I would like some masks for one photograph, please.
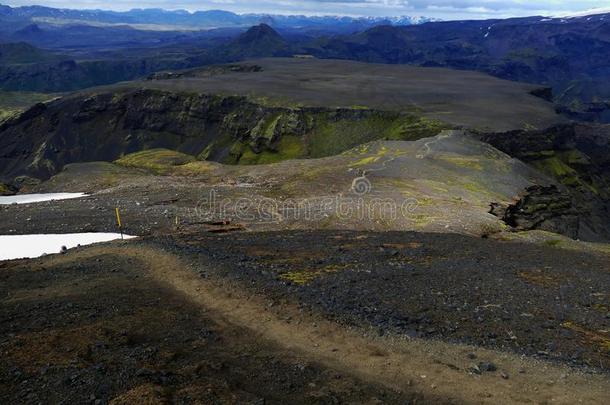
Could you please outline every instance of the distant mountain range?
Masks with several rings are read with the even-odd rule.
[[[52,92],[72,90],[144,76],[156,71],[182,69],[215,63],[234,62],[248,58],[305,54],[320,58],[346,59],[380,63],[403,64],[481,71],[501,78],[544,85],[553,89],[554,99],[564,111],[577,118],[610,122],[610,14],[558,18],[534,17],[470,21],[433,22],[413,24],[424,20],[366,18],[239,15],[223,11],[189,13],[184,11],[134,10],[127,12],[64,10],[36,6],[14,8],[0,5],[0,43],[5,43],[0,52],[0,89]],[[175,30],[186,23],[209,29]],[[174,29],[142,29],[150,24],[163,24]]]
[[[436,20],[431,18],[403,16],[395,17],[361,17],[284,15],[260,14],[238,14],[221,10],[198,11],[192,13],[185,10],[170,11],[161,9],[135,9],[124,12],[101,10],[83,10],[61,9],[39,6],[11,7],[0,4],[0,20],[24,24],[31,23],[106,25],[128,25],[149,30],[158,29],[186,29],[190,30],[241,27],[247,27],[263,23],[281,30],[298,30],[305,32],[343,33],[359,31],[379,25],[393,25],[400,26],[418,24]]]

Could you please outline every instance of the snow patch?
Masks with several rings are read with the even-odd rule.
[[[493,27],[493,24],[491,27],[490,25],[487,29],[487,31],[485,35],[484,34],[484,38],[488,38]]]
[[[85,197],[87,195],[84,193],[48,193],[44,194],[27,194],[4,197],[0,197],[0,205],[21,204],[25,204],[49,201],[72,199]]]
[[[77,233],[75,234],[43,234],[21,235],[0,235],[0,260],[9,260],[27,258],[34,258],[49,254],[60,253],[64,245],[67,249],[76,247],[79,245],[83,246],[101,242],[106,242],[114,240],[121,239],[121,235],[116,233]],[[136,236],[124,235],[124,239],[131,239]]]

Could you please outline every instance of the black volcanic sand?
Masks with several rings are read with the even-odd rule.
[[[156,236],[71,250],[66,255],[53,255],[37,259],[0,262],[0,403],[9,403],[169,403],[439,403],[456,400],[434,394],[435,385],[404,383],[399,392],[362,379],[360,372],[332,362],[323,364],[308,352],[291,349],[284,336],[299,336],[301,321],[327,319],[336,329],[332,333],[350,330],[373,341],[378,334],[392,337],[415,336],[428,340],[471,343],[475,348],[463,347],[463,354],[481,347],[525,354],[606,376],[610,367],[608,295],[610,284],[610,257],[564,250],[451,235],[398,232],[378,233],[326,231],[264,233],[248,232],[217,235],[202,233]],[[263,334],[228,317],[237,307],[262,299],[261,304],[253,304],[255,318],[299,313],[294,319],[286,319],[289,335]],[[449,364],[454,376],[466,376],[466,391],[482,383],[506,382],[503,368],[474,371]],[[190,276],[198,295],[209,296],[215,305],[195,301],[174,278],[178,273]],[[507,384],[530,376],[545,380],[548,366],[534,361],[523,378],[513,374]],[[226,294],[237,294],[233,300],[222,300],[204,285],[215,285]],[[422,366],[432,373],[436,364]]]
[[[303,308],[350,326],[363,327],[379,334],[395,334],[471,344],[553,360],[583,367],[608,370],[610,366],[610,257],[565,250],[554,247],[495,241],[448,234],[336,232],[296,232],[238,233],[226,235],[193,235],[163,238],[158,243],[180,255],[193,256],[195,261],[208,264],[202,267],[202,276],[229,278],[277,302],[293,302]]]
[[[436,403],[413,393],[399,393],[354,378],[344,372],[326,368],[270,343],[195,306],[175,291],[148,278],[142,264],[133,259],[102,254],[83,259],[62,261],[63,257],[0,263],[0,403],[85,403],[106,404],[111,399],[113,404],[156,403],[313,403],[364,402],[409,403],[415,399],[420,403]]]

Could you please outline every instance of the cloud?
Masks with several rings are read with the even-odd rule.
[[[327,14],[384,16],[397,15],[422,15],[447,19],[482,18],[536,15],[566,15],[587,12],[595,9],[610,8],[610,0],[435,0],[304,0],[300,1],[288,0],[210,0],[206,1],[194,0],[117,0],[110,2],[99,0],[41,0],[37,1],[13,0],[4,3],[14,6],[38,4],[52,7],[69,8],[92,8],[122,10],[128,10],[134,8],[148,8],[185,9],[190,11],[216,9],[222,9],[242,13],[306,14],[313,15]]]

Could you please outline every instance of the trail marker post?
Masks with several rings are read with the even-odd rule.
[[[119,209],[117,206],[115,209],[117,222],[119,230],[121,235],[121,239],[123,240],[123,236],[122,225],[120,216]]]

